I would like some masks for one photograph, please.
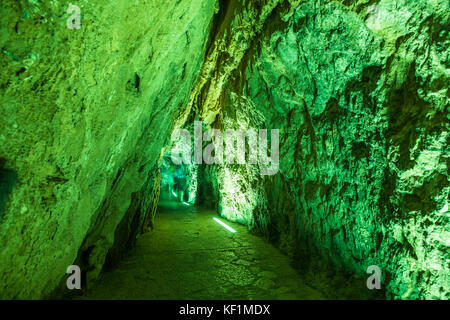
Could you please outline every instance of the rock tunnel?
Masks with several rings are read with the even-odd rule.
[[[0,50],[0,299],[450,299],[449,148],[449,2],[445,0],[332,0],[142,0],[48,1],[1,1]],[[81,290],[67,290],[68,267],[76,265],[81,271]],[[377,288],[369,287],[372,269],[379,270]]]

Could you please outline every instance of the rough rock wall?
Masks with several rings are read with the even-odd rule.
[[[148,216],[152,212],[158,185],[157,169],[162,149],[167,143],[174,126],[183,117],[193,84],[198,75],[207,46],[216,4],[214,0],[140,1],[93,1],[81,0],[76,3],[81,9],[82,29],[67,29],[66,24],[68,3],[64,1],[11,1],[1,1],[0,62],[2,70],[0,80],[1,103],[0,114],[1,203],[0,232],[0,298],[40,298],[48,295],[65,275],[66,268],[76,260],[88,270],[87,277],[92,280],[97,276],[116,237],[120,237],[119,245],[133,242],[136,233],[150,224]],[[111,258],[119,254],[113,250]]]
[[[107,257],[112,264],[135,239],[135,234],[150,227],[159,188],[158,161],[173,129],[182,126],[191,111],[207,124],[220,129],[262,127],[281,129],[280,173],[272,177],[260,177],[258,167],[218,166],[201,169],[202,181],[209,182],[221,213],[228,218],[257,227],[295,259],[310,261],[315,255],[329,258],[331,263],[364,275],[367,265],[376,264],[381,268],[388,296],[400,298],[449,298],[449,262],[448,163],[449,4],[446,0],[335,1],[287,0],[223,1],[203,0],[155,1],[81,1],[82,29],[67,30],[67,2],[1,1],[0,56],[2,71],[0,79],[0,298],[39,298],[51,293],[74,260],[83,266],[89,280],[96,278]],[[221,8],[212,24],[214,9]]]
[[[264,115],[263,127],[280,129],[280,172],[271,178],[245,173],[246,169],[228,165],[207,168],[207,177],[222,216],[256,226],[301,264],[307,264],[320,256],[329,258],[330,263],[365,277],[367,266],[379,265],[388,297],[408,299],[423,298],[450,298],[450,239],[448,201],[449,189],[449,48],[449,1],[282,1],[278,3],[247,2],[234,13],[234,20],[228,23],[229,33],[216,40],[216,49],[208,61],[220,61],[219,75],[203,81],[203,95],[199,95],[203,108],[197,113],[216,128],[240,127],[246,129],[248,115]],[[244,192],[245,199],[227,193],[226,178],[234,174],[232,190]],[[238,58],[230,62],[227,52],[240,52]]]

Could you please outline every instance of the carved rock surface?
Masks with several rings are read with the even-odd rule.
[[[280,134],[280,167],[276,175],[261,176],[262,165],[204,165],[198,168],[198,199],[216,208],[223,217],[242,223],[266,235],[303,270],[342,269],[365,278],[368,266],[375,265],[381,269],[382,284],[389,299],[450,299],[449,169],[449,52],[450,3],[446,0],[315,1],[279,0],[204,0],[78,1],[81,13],[81,29],[68,29],[67,3],[59,0],[41,2],[5,0],[1,2],[0,46],[0,298],[43,298],[56,293],[64,283],[67,266],[78,263],[86,272],[87,284],[94,282],[105,264],[115,265],[125,251],[133,246],[139,233],[151,230],[159,195],[161,158],[171,145],[170,138],[174,129],[191,126],[194,120],[202,120],[206,128],[227,129],[278,129]]]
[[[77,1],[81,11],[81,29],[68,29],[66,25],[68,3],[64,1],[2,1],[0,8],[2,18],[0,30],[1,63],[0,154],[8,174],[8,186],[17,180],[3,207],[0,219],[0,297],[5,298],[39,298],[48,295],[65,275],[66,269],[76,261],[88,270],[88,280],[96,278],[113,243],[126,247],[141,229],[154,203],[152,196],[162,148],[167,144],[175,124],[184,112],[194,82],[198,76],[207,45],[216,5],[214,0],[140,1]]]
[[[334,2],[303,1],[296,6],[278,5],[236,68],[230,72],[222,104],[213,126],[224,128],[264,128],[280,130],[280,169],[277,175],[262,177],[258,169],[234,165],[220,165],[206,169],[220,212],[224,217],[251,225],[264,233],[297,262],[300,267],[318,267],[314,260],[324,257],[331,265],[350,270],[364,278],[369,265],[379,265],[388,297],[407,299],[448,299],[450,290],[449,247],[450,242],[448,202],[449,190],[449,71],[448,58],[449,3],[445,1],[385,1],[375,2],[357,1],[353,4]],[[239,24],[231,23],[231,35],[241,31]],[[245,20],[249,13],[244,9],[236,21]]]

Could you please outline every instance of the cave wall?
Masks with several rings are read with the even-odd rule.
[[[209,61],[216,62],[219,75],[204,83],[208,93],[200,96],[203,102],[198,114],[211,126],[222,129],[255,127],[258,122],[265,128],[280,130],[280,169],[278,175],[261,177],[257,166],[218,165],[207,168],[205,176],[222,216],[246,224],[261,231],[301,266],[312,265],[318,267],[314,260],[323,258],[336,267],[351,271],[366,279],[367,266],[374,265],[380,266],[387,297],[407,299],[448,299],[450,290],[448,194],[450,189],[448,169],[449,157],[449,72],[448,57],[449,3],[445,1],[310,1],[250,2],[234,9],[234,19],[225,27],[231,31],[221,36]]]
[[[225,217],[261,231],[299,264],[309,264],[320,256],[333,265],[365,276],[368,264],[380,266],[388,298],[449,298],[449,262],[448,163],[449,4],[446,0],[392,1],[232,0],[124,1],[80,0],[82,29],[67,29],[67,2],[1,1],[0,62],[2,69],[0,80],[0,298],[40,298],[49,295],[63,278],[67,267],[75,262],[82,266],[89,284],[97,277],[105,262],[114,264],[134,242],[138,233],[151,229],[159,190],[159,164],[174,128],[182,127],[188,118],[202,120],[205,125],[220,129],[272,128],[280,130],[280,170],[275,176],[261,176],[259,166],[220,165],[199,167],[200,198]]]
[[[168,143],[172,130],[186,115],[191,88],[198,76],[209,41],[209,35],[217,5],[214,0],[140,1],[76,1],[81,10],[81,29],[70,29],[66,26],[68,2],[62,1],[11,1],[1,1],[0,62],[2,70],[0,81],[1,100],[0,117],[1,200],[0,227],[0,298],[41,298],[50,294],[65,276],[67,267],[75,262],[82,264],[89,282],[96,278],[110,249],[109,260],[113,262],[120,256],[121,248],[132,244],[138,232],[150,228],[159,186],[158,164],[162,148]]]

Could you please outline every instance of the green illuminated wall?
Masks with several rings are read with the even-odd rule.
[[[221,100],[217,100],[214,89],[209,88],[211,95],[204,104],[213,105],[220,101],[217,113],[203,111],[205,120],[217,117],[212,126],[247,128],[249,120],[264,117],[263,127],[280,129],[280,173],[272,177],[260,177],[257,170],[224,165],[206,169],[222,216],[245,223],[263,232],[304,270],[313,270],[327,265],[352,271],[364,278],[368,266],[377,264],[381,269],[387,297],[408,299],[425,298],[449,298],[450,281],[449,256],[450,235],[448,206],[449,184],[448,166],[449,148],[448,46],[449,4],[445,1],[386,1],[372,2],[302,1],[295,8],[284,3],[272,9],[271,3],[260,9],[261,14],[253,18],[251,8],[241,9],[229,27],[232,31],[225,38],[229,45],[226,50],[240,52],[246,39],[250,38],[249,45],[239,62],[229,61],[225,52],[218,60],[230,63],[217,67],[222,70],[230,69]],[[273,11],[259,32],[257,19],[264,16],[265,10]]]
[[[202,119],[205,126],[221,129],[269,128],[280,129],[280,171],[276,176],[262,177],[257,167],[232,165],[203,166],[199,169],[200,197],[224,217],[261,231],[303,269],[320,267],[318,261],[364,276],[368,265],[380,266],[388,298],[450,298],[449,255],[450,238],[448,204],[449,122],[449,3],[445,0],[316,1],[280,0],[208,0],[76,1],[82,13],[82,29],[70,30],[66,26],[67,1],[4,1],[0,3],[0,67],[0,276],[0,298],[44,298],[56,290],[68,266],[75,262],[88,271],[88,283],[96,279],[105,262],[114,264],[136,240],[136,235],[151,228],[159,191],[159,168],[161,156],[167,151],[172,130]]]
[[[0,158],[5,159],[5,168],[17,173],[18,180],[0,217],[0,298],[41,298],[50,293],[65,275],[66,268],[75,262],[88,272],[88,281],[96,278],[111,247],[109,260],[115,261],[123,250],[133,243],[137,234],[150,223],[158,187],[158,169],[161,150],[169,141],[171,132],[184,113],[193,84],[198,76],[207,45],[216,4],[214,0],[140,1],[117,0],[73,1],[81,8],[82,26],[80,30],[66,28],[68,1],[11,1],[1,1],[0,61],[2,68],[0,83]]]

